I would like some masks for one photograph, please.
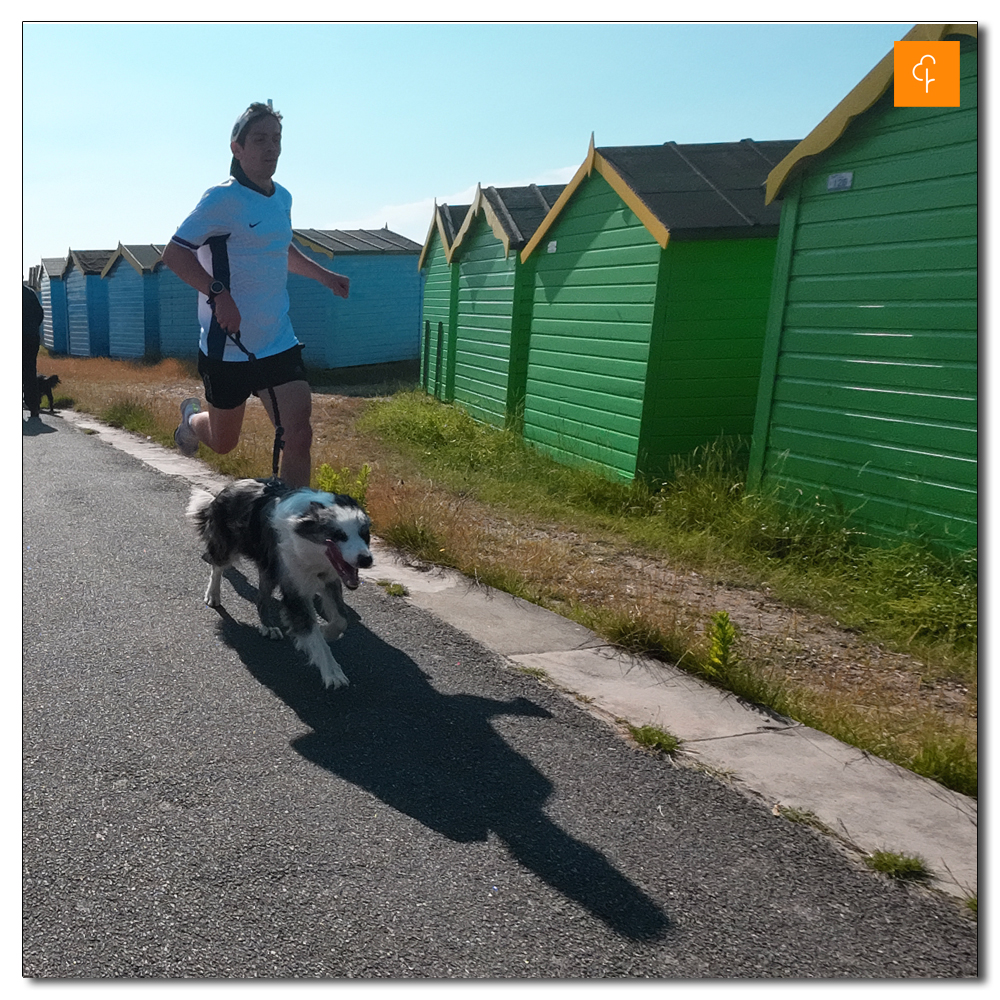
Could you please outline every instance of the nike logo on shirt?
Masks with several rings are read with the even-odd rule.
[[[258,223],[253,223],[249,224],[250,229],[251,228],[253,228],[258,225],[259,225],[261,220],[259,220]]]

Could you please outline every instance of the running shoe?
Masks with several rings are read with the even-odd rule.
[[[199,441],[190,425],[191,416],[201,410],[200,403],[197,398],[192,397],[186,399],[181,403],[180,410],[182,418],[181,422],[175,431],[174,437],[175,443],[182,454],[188,457],[192,457],[197,453]]]

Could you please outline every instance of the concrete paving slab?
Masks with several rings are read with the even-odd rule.
[[[384,579],[407,586],[410,601],[464,632],[494,651],[508,656],[553,650],[575,649],[600,642],[596,635],[585,628],[547,610],[503,592],[487,588],[460,574],[449,571],[419,571],[397,553],[376,543],[373,549],[374,566],[361,574],[363,579],[376,581]]]
[[[511,656],[520,666],[542,670],[556,685],[592,701],[599,709],[636,726],[653,725],[683,740],[681,752],[697,763],[737,781],[772,804],[813,814],[821,823],[866,852],[884,850],[922,857],[938,877],[937,887],[961,896],[977,891],[978,810],[977,801],[839,741],[823,733],[768,712],[715,689],[673,667],[639,658],[615,657],[594,649]]]
[[[635,725],[654,725],[686,740],[711,739],[795,724],[779,720],[760,709],[742,702],[736,697],[706,685],[676,667],[597,649],[575,649],[511,657],[523,667],[543,670],[557,685],[592,699],[611,714],[625,718]]]

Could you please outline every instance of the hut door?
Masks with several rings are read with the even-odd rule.
[[[438,324],[436,354],[435,394],[439,399],[442,398],[442,376],[443,354],[443,322],[439,320]]]

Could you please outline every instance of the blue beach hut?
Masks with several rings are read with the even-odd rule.
[[[63,354],[68,353],[68,328],[67,323],[65,274],[68,257],[43,258],[41,262],[41,270],[39,296],[44,313],[42,328],[42,342],[52,353]]]
[[[77,356],[109,356],[107,285],[100,276],[115,250],[75,251],[70,249],[65,274],[66,302],[68,324],[68,353]]]
[[[160,353],[163,357],[192,358],[197,357],[200,334],[200,324],[198,318],[197,291],[183,281],[160,262],[155,269],[156,278]],[[155,249],[162,255],[164,245],[156,245]]]
[[[109,260],[101,275],[107,285],[109,354],[117,358],[156,358],[160,356],[158,290],[161,250],[152,244],[126,246],[119,244],[118,249]]]
[[[380,230],[294,230],[294,243],[307,257],[350,278],[351,284],[349,299],[341,299],[316,282],[290,272],[288,279],[289,313],[295,333],[304,346],[303,360],[312,368],[338,368],[418,359],[420,355],[420,320],[422,278],[416,266],[422,245],[384,228]]]

